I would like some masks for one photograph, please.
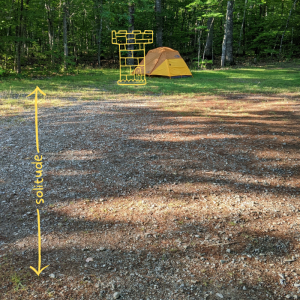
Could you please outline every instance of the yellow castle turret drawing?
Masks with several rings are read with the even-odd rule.
[[[120,45],[119,46],[120,76],[120,78],[117,83],[120,85],[146,85],[145,66],[145,45],[153,43],[153,30],[145,30],[143,33],[139,30],[135,30],[129,33],[125,30],[121,30],[117,32],[114,30],[112,33],[112,44]],[[128,56],[128,52],[133,53],[132,57]]]

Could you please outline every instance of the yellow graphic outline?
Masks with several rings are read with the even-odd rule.
[[[45,96],[47,95],[37,86],[35,90],[26,97],[28,97],[35,93],[35,121],[36,137],[36,143],[37,151],[39,154],[39,149],[38,132],[38,109],[37,105],[38,95],[37,97],[38,92],[39,92]]]
[[[31,269],[39,276],[42,271],[49,266],[50,265],[48,265],[41,269],[41,239],[40,220],[40,216],[39,209],[37,209],[37,213],[38,229],[38,257],[39,255],[38,262],[38,269],[37,271],[34,267],[30,266],[30,270]],[[38,131],[38,108],[37,104],[38,96],[37,97],[38,92],[39,92],[45,96],[47,95],[37,86],[35,90],[26,97],[28,97],[33,94],[35,93],[35,119],[36,139],[36,145],[37,151],[39,154],[39,150]]]
[[[112,44],[115,44],[119,46],[120,77],[120,78],[117,82],[118,85],[146,85],[146,79],[145,68],[146,70],[145,61],[145,45],[153,43],[153,30],[145,30],[143,33],[139,30],[134,30],[128,33],[127,30],[119,30],[117,33],[114,29],[112,32]],[[121,54],[129,51],[132,51],[132,53],[138,52],[143,52],[143,56],[131,57],[125,57]],[[127,60],[137,61],[137,64],[129,65],[127,64]],[[128,48],[129,45],[137,45],[133,50]],[[141,65],[145,71],[141,74]],[[129,73],[125,74],[125,70],[129,70]],[[140,64],[143,60],[143,65]]]
[[[49,266],[50,265],[48,265],[41,269],[41,240],[40,223],[40,218],[39,209],[37,209],[38,228],[38,242],[39,254],[38,265],[38,269],[37,271],[34,267],[30,266],[31,269],[39,276],[42,271]]]

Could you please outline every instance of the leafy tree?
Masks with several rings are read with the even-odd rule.
[[[222,46],[226,48],[224,63],[233,63],[234,56],[259,58],[300,57],[300,8],[298,0],[240,0],[230,1],[230,12],[226,1],[210,0],[133,0],[127,1],[115,0],[111,1],[103,0],[0,0],[1,9],[0,14],[0,66],[6,73],[13,72],[20,74],[24,70],[30,74],[34,71],[45,72],[62,70],[71,71],[73,65],[90,65],[99,67],[104,63],[114,63],[118,57],[118,50],[111,42],[111,31],[123,29],[154,30],[156,38],[154,45],[147,45],[147,50],[157,46],[165,46],[177,49],[186,61],[191,64],[194,60],[198,60],[198,67],[203,61],[222,57]],[[226,43],[224,44],[226,26]]]

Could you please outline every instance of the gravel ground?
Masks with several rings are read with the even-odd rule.
[[[36,205],[33,190],[35,175],[34,158],[36,154],[35,141],[34,112],[30,111],[1,124],[0,139],[1,158],[0,173],[0,299],[208,299],[300,299],[299,243],[300,237],[299,174],[299,99],[276,96],[243,95],[239,104],[230,97],[222,96],[233,109],[228,113],[216,98],[197,95],[187,104],[185,98],[159,97],[124,97],[120,100],[113,97],[99,101],[74,102],[72,106],[43,108],[39,110],[39,130],[40,152],[43,158],[44,204]],[[37,277],[28,266],[38,267],[38,249],[36,208],[41,212],[42,252],[42,266],[50,265]],[[198,116],[196,109],[210,108]],[[237,109],[242,103],[245,108],[242,114]]]

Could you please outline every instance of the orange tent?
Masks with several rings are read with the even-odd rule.
[[[172,78],[189,77],[193,76],[185,62],[180,55],[178,51],[172,49],[167,47],[160,47],[149,51],[145,57],[145,68],[146,66],[145,74],[148,75],[166,76]],[[144,59],[134,71],[135,74],[144,74]]]

